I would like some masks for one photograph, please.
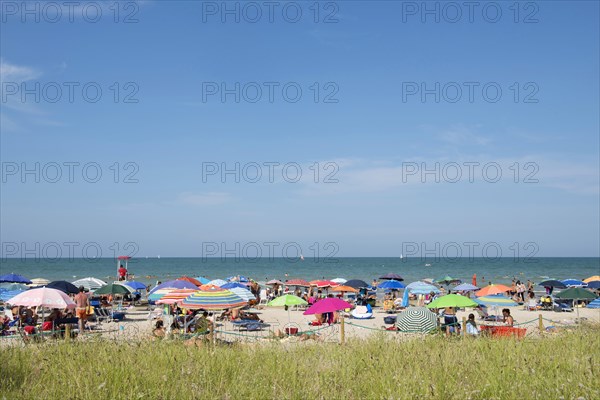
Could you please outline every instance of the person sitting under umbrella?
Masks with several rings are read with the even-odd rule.
[[[510,313],[510,309],[506,308],[502,310],[503,318],[503,323],[505,323],[507,325],[512,327],[514,324],[514,320]]]
[[[469,335],[476,336],[480,334],[479,329],[475,321],[475,317],[473,313],[470,313],[466,322],[466,333]]]

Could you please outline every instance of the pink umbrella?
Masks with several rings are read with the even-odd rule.
[[[63,308],[73,308],[76,306],[69,296],[59,290],[45,287],[41,288],[28,290],[13,297],[6,302],[9,304],[30,307],[34,307]]]
[[[353,308],[351,304],[338,298],[326,298],[321,300],[320,300],[310,307],[303,313],[304,315],[319,314],[333,312],[349,308]]]

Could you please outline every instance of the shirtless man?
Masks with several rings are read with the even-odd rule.
[[[88,297],[84,292],[84,287],[80,285],[79,289],[79,293],[75,296],[74,300],[76,305],[76,315],[79,319],[78,323],[79,325],[79,333],[83,335],[86,320],[87,318],[87,314],[86,309],[89,305],[89,301]]]

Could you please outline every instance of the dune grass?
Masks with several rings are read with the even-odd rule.
[[[174,341],[142,341],[131,343],[108,341],[80,341],[4,347],[0,367],[0,393],[7,399],[255,399],[503,399],[525,398],[558,399],[600,399],[600,333],[597,327],[577,330],[549,337],[522,340],[506,339],[448,339],[437,336],[399,341],[390,336],[375,336],[367,340],[354,340],[343,346],[332,343],[284,343],[188,346]]]

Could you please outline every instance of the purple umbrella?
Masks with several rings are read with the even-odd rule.
[[[153,288],[148,294],[152,294],[156,291],[160,289],[167,289],[171,288],[176,289],[199,289],[198,286],[197,286],[190,282],[183,280],[171,280],[173,281],[168,281],[161,284]]]

